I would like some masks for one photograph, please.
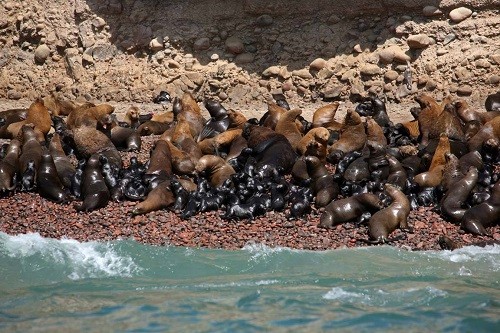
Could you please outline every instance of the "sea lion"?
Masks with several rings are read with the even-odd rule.
[[[20,122],[26,119],[28,109],[20,108],[22,109],[12,109],[0,112],[0,119],[2,119],[2,123],[0,126],[0,138],[9,139],[14,138],[13,133],[8,130],[8,126],[14,123]]]
[[[83,158],[87,159],[94,154],[105,154],[113,165],[121,169],[123,165],[120,154],[109,138],[102,132],[98,130],[93,126],[82,125],[73,129],[71,132],[77,155],[79,159]]]
[[[152,120],[153,116],[153,114],[152,113],[141,115],[140,113],[140,109],[136,106],[131,106],[126,112],[122,121],[123,123],[127,124],[127,126],[131,128],[136,129],[143,123],[148,120]]]
[[[346,153],[362,149],[365,144],[367,139],[364,125],[359,114],[352,110],[348,110],[345,118],[343,126],[340,132],[340,136],[339,140],[333,143],[328,149],[328,154],[336,151],[340,151]]]
[[[311,155],[317,156],[320,160],[324,162],[326,158],[326,153],[327,145],[330,134],[328,130],[324,127],[316,127],[311,129],[301,138],[296,147],[296,150],[299,155],[304,155],[305,157],[307,151]],[[317,144],[313,146],[318,149],[316,149],[312,152],[307,148],[312,146],[310,144]]]
[[[351,221],[360,217],[363,213],[368,212],[372,213],[383,208],[383,204],[377,195],[370,193],[362,193],[346,198],[330,202],[326,207],[320,218],[319,227],[331,228],[345,222]]]
[[[458,163],[459,171],[464,174],[468,171],[469,167],[473,166],[477,168],[479,172],[479,170],[483,170],[483,169],[485,165],[482,158],[481,154],[477,151],[472,151],[464,155],[459,158]]]
[[[268,108],[268,110],[259,120],[259,125],[265,127],[269,128],[274,130],[278,121],[282,114],[286,113],[287,111],[288,110],[274,103],[271,102],[267,104]]]
[[[165,141],[160,139],[155,142],[155,144],[152,149],[148,167],[145,173],[147,175],[161,175],[170,177],[172,174],[172,154],[169,147],[168,143]]]
[[[403,165],[393,156],[387,153],[386,158],[389,164],[389,174],[386,181],[388,183],[396,186],[404,192],[406,185],[408,178],[407,173]]]
[[[228,109],[229,125],[228,129],[235,128],[243,128],[244,125],[247,121],[248,120],[243,113],[237,111],[229,110]]]
[[[142,143],[140,134],[135,130],[128,127],[124,127],[120,126],[117,120],[115,115],[111,115],[111,120],[109,124],[106,128],[101,128],[98,124],[98,129],[104,132],[108,137],[117,149],[121,151],[140,151],[141,145]]]
[[[460,223],[463,230],[478,235],[489,235],[485,228],[497,225],[500,223],[500,181],[497,181],[491,191],[491,196],[485,201],[465,211]]]
[[[459,164],[459,160],[454,154],[450,153],[445,153],[446,163],[443,170],[443,177],[441,183],[442,187],[444,191],[454,188],[456,182],[460,180],[465,174],[460,171]]]
[[[367,141],[370,141],[375,142],[383,146],[387,146],[387,139],[384,134],[384,132],[381,126],[371,117],[367,117],[365,124],[365,128],[367,137]]]
[[[434,169],[424,172],[417,174],[414,178],[415,183],[419,185],[420,189],[421,188],[435,187],[441,184],[443,178],[443,174],[445,167],[444,165],[439,165],[434,168]]]
[[[453,184],[453,187],[448,189],[441,201],[440,209],[442,214],[450,221],[454,223],[459,223],[463,216],[466,210],[463,206],[473,188],[475,187],[478,179],[478,170],[474,167],[470,167],[468,172],[464,177]]]
[[[384,188],[387,193],[393,200],[389,206],[374,213],[371,217],[368,223],[368,230],[370,241],[377,243],[384,243],[390,241],[389,236],[394,230],[399,227],[406,230],[408,227],[407,221],[410,211],[410,203],[406,195],[394,186],[390,184],[385,184]]]
[[[342,124],[334,119],[336,114],[336,112],[339,106],[339,102],[334,102],[323,106],[319,108],[314,112],[312,122],[312,128],[322,127],[326,128],[332,131],[336,131],[341,130]]]
[[[52,91],[49,95],[43,98],[43,102],[53,117],[54,116],[67,116],[73,111],[78,108],[78,104],[73,101],[61,98],[56,92]]]
[[[214,188],[222,185],[235,171],[232,166],[227,163],[224,159],[218,156],[212,155],[203,155],[198,161],[195,167],[197,174],[206,173],[210,184]]]
[[[189,175],[194,172],[196,163],[198,159],[192,159],[191,155],[175,146],[172,142],[168,141],[164,141],[168,144],[171,155],[171,161],[173,172],[178,175]]]
[[[136,129],[137,133],[138,133],[142,136],[156,135],[160,135],[162,134],[172,126],[172,123],[160,122],[159,122],[151,120],[143,123]]]
[[[435,120],[432,124],[429,129],[429,139],[437,138],[443,133],[447,135],[449,139],[464,141],[465,137],[461,123],[459,118],[456,113],[456,110],[453,104],[450,103],[445,105],[443,110]]]
[[[469,150],[480,150],[484,142],[485,142],[489,139],[495,139],[500,140],[500,116],[491,120],[484,124],[478,132],[468,142]]]
[[[18,172],[18,163],[21,145],[20,141],[17,139],[12,139],[6,151],[5,157],[0,161],[0,193],[14,190],[16,186],[16,175]]]
[[[166,104],[170,102],[171,101],[171,97],[169,93],[167,91],[163,91],[162,89],[158,95],[153,98],[153,103],[158,104]]]
[[[28,109],[26,116],[26,119],[15,123],[11,123],[7,128],[7,132],[11,133],[12,138],[17,136],[22,126],[26,124],[34,124],[34,130],[37,136],[38,141],[41,142],[45,141],[45,135],[49,132],[51,128],[52,122],[50,115],[47,109],[43,103],[43,99],[38,99],[32,103]]]
[[[434,152],[434,153],[429,169],[430,170],[434,169],[436,166],[441,165],[445,165],[446,163],[446,159],[445,155],[449,153],[451,153],[451,149],[450,142],[447,135],[443,133],[443,134],[440,135],[439,142]]]
[[[463,247],[464,246],[471,246],[484,247],[490,245],[499,245],[500,241],[498,240],[482,240],[482,241],[465,244],[463,244],[458,241],[453,240],[449,237],[446,235],[440,235],[438,239],[438,243],[443,250],[448,250],[452,251]]]
[[[212,99],[207,99],[204,104],[210,115],[211,116],[205,123],[202,130],[198,136],[197,140],[198,142],[206,138],[210,138],[227,130],[230,123],[230,119],[227,111],[219,102]]]
[[[278,120],[276,124],[275,131],[285,136],[292,146],[296,149],[298,144],[302,138],[302,134],[297,127],[295,122],[297,118],[303,111],[299,109],[293,109],[282,114]]]
[[[64,189],[64,187],[58,175],[57,169],[53,159],[49,151],[43,147],[42,156],[37,172],[37,183],[38,191],[42,197],[57,203],[61,203],[67,201],[67,193]]]
[[[145,200],[141,202],[136,205],[132,212],[133,215],[137,215],[144,214],[162,209],[168,208],[175,203],[175,198],[170,188],[170,182],[171,181],[167,180],[162,182],[152,190],[148,194]]]
[[[67,188],[71,188],[72,180],[75,172],[75,168],[68,157],[65,153],[62,146],[59,134],[54,132],[50,141],[49,146],[49,150],[56,168],[59,177],[63,185]]]
[[[181,99],[182,111],[178,115],[176,119],[179,120],[183,119],[188,122],[193,138],[197,138],[201,132],[203,128],[206,121],[203,117],[199,106],[194,98],[190,93],[187,92],[183,94]]]
[[[95,106],[86,108],[80,108],[76,109],[69,114],[66,120],[67,125],[69,129],[74,129],[84,125],[92,127],[96,127],[98,122],[102,122],[104,123],[103,119],[105,119],[114,112],[115,108],[108,104],[100,104]]]
[[[304,157],[306,164],[307,171],[311,179],[312,179],[311,188],[315,197],[315,203],[317,207],[322,207],[327,205],[339,195],[340,191],[338,184],[334,181],[332,173],[330,174],[324,164],[315,156],[308,156]]]
[[[415,101],[420,105],[421,110],[418,115],[417,118],[419,126],[419,130],[421,134],[421,144],[425,146],[428,142],[430,133],[433,129],[434,124],[441,113],[442,109],[432,97],[425,94],[421,94],[415,97]],[[440,132],[436,134],[440,136]]]
[[[492,94],[488,95],[485,101],[485,109],[488,111],[500,111],[500,92],[499,92]]]
[[[81,204],[75,204],[75,209],[79,212],[89,212],[106,206],[110,198],[110,193],[106,185],[105,180],[101,173],[101,164],[98,155],[92,155],[87,161],[84,168],[82,177],[81,190],[83,201]]]
[[[205,155],[211,154],[215,154],[219,155],[222,150],[227,150],[235,139],[241,136],[242,132],[242,129],[236,128],[234,129],[230,129],[219,134],[218,134],[211,138],[207,138],[197,144]]]
[[[19,172],[22,178],[22,190],[29,191],[33,189],[36,183],[36,175],[42,156],[42,147],[37,139],[37,135],[32,124],[26,124],[22,126],[18,136],[22,145],[21,154],[19,157]]]

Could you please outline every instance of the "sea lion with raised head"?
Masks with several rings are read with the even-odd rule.
[[[61,203],[67,201],[67,193],[64,189],[64,187],[58,175],[55,163],[49,151],[43,146],[42,157],[37,172],[37,183],[38,191],[42,197],[57,203]]]
[[[49,150],[56,168],[59,177],[63,185],[67,188],[71,188],[71,180],[74,178],[75,168],[68,157],[65,153],[62,146],[59,134],[54,132],[50,141],[49,146]]]
[[[333,201],[328,204],[325,209],[320,218],[320,222],[319,226],[326,228],[331,228],[345,222],[352,221],[360,217],[363,213],[368,212],[373,213],[383,208],[383,204],[377,195],[370,193],[364,193],[351,196],[351,197]]]
[[[470,167],[466,175],[461,179],[455,182],[452,187],[447,190],[441,201],[440,209],[442,214],[450,221],[454,223],[459,223],[466,211],[466,210],[463,206],[472,190],[476,185],[478,178],[478,170],[474,167]]]
[[[206,177],[209,181],[210,185],[215,188],[222,185],[231,175],[235,173],[235,171],[232,166],[227,163],[224,159],[218,156],[212,155],[203,155],[198,161],[196,165],[195,169],[198,174],[206,173]]]
[[[19,156],[21,148],[21,142],[17,139],[12,139],[7,148],[5,156],[0,162],[0,193],[14,190],[16,186],[16,176],[18,172],[18,164]]]
[[[497,181],[493,187],[489,199],[488,199],[480,204],[472,207],[465,211],[460,222],[462,229],[470,233],[478,235],[490,235],[485,228],[497,225],[500,223],[500,181]]]
[[[166,141],[160,139],[155,142],[154,148],[152,148],[148,167],[145,173],[147,175],[161,175],[169,177],[172,175],[172,156],[169,145]]]
[[[101,172],[101,165],[98,154],[90,156],[86,163],[83,171],[81,187],[81,191],[83,202],[74,206],[77,211],[89,212],[106,206],[110,199],[110,193]]]
[[[360,115],[353,110],[348,110],[347,114],[346,114],[343,126],[340,132],[340,136],[339,140],[335,142],[330,146],[328,148],[328,154],[330,154],[338,151],[346,153],[362,149],[366,142],[367,138],[364,125],[361,119]]]
[[[110,116],[114,112],[115,108],[108,104],[100,104],[95,106],[86,108],[79,108],[71,112],[68,116],[66,120],[67,125],[69,129],[74,129],[84,125],[92,127],[96,127],[98,122],[106,122],[102,120]]]
[[[342,124],[334,119],[336,114],[336,112],[339,106],[339,102],[334,102],[323,106],[319,108],[314,112],[312,122],[312,127],[314,128],[319,127],[323,127],[329,130],[333,131],[337,131],[341,129]]]
[[[278,120],[275,129],[276,132],[281,134],[285,136],[292,146],[296,149],[298,144],[302,138],[302,134],[295,123],[297,118],[303,111],[299,109],[293,109],[282,114]]]
[[[306,164],[307,171],[311,179],[312,179],[311,188],[313,191],[315,198],[315,204],[319,207],[323,207],[329,204],[332,200],[336,199],[340,192],[339,185],[333,180],[333,175],[329,173],[323,162],[322,162],[315,156],[308,156],[304,157]]]
[[[312,155],[317,157],[324,162],[326,160],[326,156],[328,140],[330,135],[329,131],[323,127],[316,127],[311,129],[301,138],[296,147],[296,150],[299,155]],[[312,152],[310,147],[316,147]]]
[[[36,181],[36,175],[42,156],[42,147],[37,139],[37,135],[32,124],[26,124],[21,127],[18,137],[22,145],[21,152],[18,163],[19,163],[19,172],[22,178],[22,190],[29,191],[35,187]]]

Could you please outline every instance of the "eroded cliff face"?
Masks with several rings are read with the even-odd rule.
[[[500,0],[428,1],[418,0],[409,2],[393,0],[379,1],[360,0],[348,1],[249,0],[243,1],[183,0],[104,0],[37,0],[32,1],[5,1],[0,4],[0,98],[31,100],[57,89],[68,98],[82,97],[121,102],[149,102],[161,89],[176,95],[188,90],[201,98],[212,96],[237,104],[269,98],[271,93],[284,92],[289,98],[306,102],[318,100],[355,100],[370,93],[387,96],[388,101],[408,101],[419,91],[428,91],[439,99],[446,95],[461,96],[479,105],[486,95],[500,88]],[[412,79],[410,90],[403,75],[410,63]]]

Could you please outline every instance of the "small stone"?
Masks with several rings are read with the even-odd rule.
[[[163,49],[163,44],[162,39],[158,38],[155,38],[151,40],[149,44],[150,49],[155,52],[159,51]]]
[[[491,75],[486,81],[486,83],[491,84],[496,84],[500,83],[500,76],[495,74]]]
[[[425,85],[426,90],[431,91],[435,90],[437,86],[437,83],[433,80],[428,80]]]
[[[437,49],[436,53],[439,57],[440,56],[444,55],[448,53],[448,50],[444,48],[440,48],[438,49]]]
[[[233,36],[228,38],[227,38],[225,42],[226,49],[229,53],[234,54],[239,54],[244,52],[244,45],[242,41],[238,38]]]
[[[460,7],[453,10],[449,13],[449,17],[452,22],[457,23],[458,23],[466,19],[472,15],[472,10],[469,9],[465,7]]]
[[[256,22],[255,22],[257,26],[264,27],[272,25],[273,21],[273,18],[269,15],[265,14],[260,16],[256,19]]]
[[[296,70],[292,71],[292,75],[295,76],[299,77],[303,79],[312,79],[313,77],[309,70],[304,68],[305,69]]]
[[[468,96],[472,94],[472,87],[468,85],[464,85],[457,88],[457,94],[463,96]]]
[[[439,8],[432,6],[425,6],[423,9],[423,15],[427,17],[430,17],[440,15],[442,14],[442,12]]]
[[[311,70],[316,70],[318,71],[326,67],[327,66],[327,62],[325,59],[321,58],[317,58],[311,62],[309,66]]]
[[[229,97],[228,96],[224,91],[221,91],[218,95],[218,96],[221,100],[225,100]]]
[[[392,70],[388,70],[384,75],[384,78],[388,81],[393,81],[397,79],[398,75],[399,75],[397,71]]]
[[[210,58],[212,61],[217,61],[219,59],[219,55],[215,53],[211,55]]]
[[[357,53],[362,53],[363,51],[361,48],[360,44],[356,44],[353,48],[353,51]]]
[[[453,33],[451,33],[446,35],[443,41],[443,45],[447,45],[448,44],[452,41],[456,39],[456,35]]]
[[[277,76],[280,72],[280,66],[270,66],[262,72],[262,75],[266,77],[273,76]]]
[[[46,44],[42,44],[37,47],[35,51],[35,61],[38,63],[44,63],[50,54],[50,50],[48,46]]]
[[[381,73],[381,71],[380,67],[374,64],[370,64],[369,63],[362,65],[359,70],[360,70],[360,73],[364,75],[377,75]]]
[[[416,35],[410,35],[407,39],[407,43],[410,48],[415,49],[420,49],[425,48],[431,44],[431,39],[425,34],[418,34]]]
[[[8,99],[17,100],[21,99],[22,95],[19,91],[15,90],[9,90],[7,93],[7,95]]]
[[[254,55],[251,53],[241,53],[243,54],[239,54],[235,57],[234,62],[238,64],[245,64],[252,63],[254,60]]]
[[[194,41],[193,48],[198,51],[206,50],[210,48],[210,39],[206,37],[201,37],[203,38],[198,38],[195,42]]]
[[[475,61],[475,66],[479,68],[487,68],[491,67],[491,65],[489,61],[485,59],[479,59]]]
[[[495,64],[500,65],[500,53],[496,53],[498,54],[491,54],[489,55],[489,59]]]
[[[106,21],[102,18],[100,17],[98,17],[92,21],[92,23],[97,29],[101,29],[106,25]]]
[[[393,62],[394,61],[401,63],[405,63],[411,59],[399,46],[393,45],[379,51],[378,52],[380,62],[387,64],[389,64]]]
[[[327,20],[327,24],[336,24],[340,22],[341,20],[342,19],[338,16],[334,14],[330,16]]]

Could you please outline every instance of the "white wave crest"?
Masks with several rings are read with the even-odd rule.
[[[31,257],[39,257],[37,265],[55,265],[62,268],[70,279],[76,280],[86,278],[109,277],[119,276],[124,277],[129,277],[142,270],[134,262],[130,256],[124,256],[117,253],[112,243],[106,242],[80,242],[70,239],[61,239],[61,240],[46,238],[37,233],[21,234],[14,237],[0,232],[0,253],[12,258],[17,258],[23,261],[27,260]]]
[[[444,260],[456,263],[479,262],[483,262],[488,263],[494,271],[500,271],[500,245],[491,245],[485,247],[469,246],[465,247],[452,251],[440,251],[433,254],[441,259]]]
[[[334,287],[324,295],[323,296],[324,299],[332,300],[355,301],[367,301],[371,298],[369,296],[363,293],[349,292],[340,287]]]

